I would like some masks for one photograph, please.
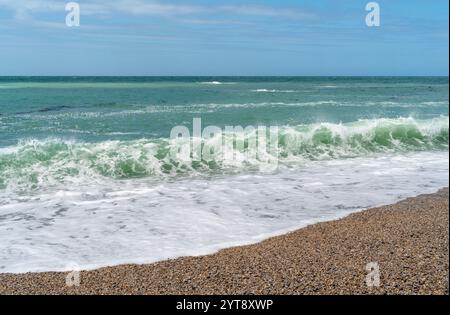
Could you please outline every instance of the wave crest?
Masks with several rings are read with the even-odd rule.
[[[57,139],[35,140],[22,140],[14,147],[0,148],[0,188],[23,191],[67,183],[90,181],[99,181],[105,178],[122,179],[149,177],[156,178],[172,178],[181,174],[188,175],[205,175],[216,172],[225,173],[259,169],[266,162],[255,159],[246,159],[244,150],[250,150],[249,146],[233,147],[235,159],[231,162],[222,160],[204,161],[175,160],[170,153],[172,148],[184,144],[178,140],[162,139],[145,139],[130,141],[106,141],[98,143],[87,143]],[[306,160],[337,159],[361,156],[375,153],[390,152],[402,152],[432,150],[448,150],[449,122],[448,116],[427,120],[417,120],[410,118],[363,120],[347,124],[320,123],[308,125],[280,127],[278,132],[279,164],[289,166],[302,164]],[[233,137],[229,133],[223,137]],[[211,139],[216,142],[222,139]]]

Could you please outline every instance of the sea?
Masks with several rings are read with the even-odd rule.
[[[227,247],[249,244],[318,222],[336,219],[367,208],[393,203],[415,195],[434,192],[449,185],[449,77],[0,77],[0,273],[13,273],[88,269],[130,263],[149,263],[176,257],[208,254]],[[189,149],[195,141],[200,141],[200,148],[220,148],[227,137],[232,159],[225,159],[219,154],[194,159],[192,153],[177,156],[182,142]],[[276,127],[276,151],[249,155],[262,140],[253,141],[261,127]],[[231,134],[228,126],[243,128],[249,133]],[[206,133],[195,134],[195,121],[201,121],[201,127]],[[173,132],[174,128],[185,131],[184,138]]]

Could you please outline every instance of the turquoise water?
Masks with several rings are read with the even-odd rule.
[[[240,171],[245,165],[228,169],[221,163],[196,163],[173,161],[168,155],[171,143],[169,138],[171,129],[180,124],[192,130],[193,118],[201,118],[203,126],[279,126],[280,160],[298,157],[313,160],[317,159],[354,157],[375,152],[400,151],[448,150],[448,78],[341,78],[207,77],[173,78],[166,77],[92,78],[78,77],[26,78],[2,77],[0,81],[0,147],[14,147],[13,153],[0,154],[0,188],[11,186],[9,178],[20,176],[20,188],[37,188],[46,181],[63,181],[67,177],[73,177],[84,167],[99,175],[114,178],[127,178],[198,173]]]
[[[420,193],[433,191],[448,184],[448,126],[449,94],[447,77],[65,77],[0,77],[0,240],[0,270],[7,272],[62,270],[67,263],[75,263],[84,268],[131,262],[148,262],[184,255],[202,254],[233,245],[253,242],[281,232]],[[192,131],[194,118],[201,118],[202,127],[213,125],[222,129],[228,126],[276,126],[279,151],[273,158],[278,160],[277,168],[268,170],[263,160],[242,158],[250,146],[237,147],[237,140],[232,140],[235,161],[176,159],[168,153],[179,143],[169,138],[172,128],[181,125]]]
[[[184,78],[144,77],[70,78],[62,77],[40,78],[27,78],[1,77],[0,82],[0,117],[1,127],[0,146],[15,145],[19,139],[45,139],[52,136],[92,142],[107,140],[134,140],[144,138],[167,138],[172,127],[179,125],[191,126],[193,117],[201,117],[204,124],[222,127],[226,125],[284,125],[295,126],[321,122],[346,123],[364,119],[411,117],[418,119],[429,119],[443,115],[448,116],[448,78],[302,78],[283,78],[263,77],[251,78],[229,77],[194,77]]]

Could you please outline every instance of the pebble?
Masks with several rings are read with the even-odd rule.
[[[145,265],[123,265],[80,272],[80,287],[65,285],[66,273],[54,272],[15,274],[0,274],[0,294],[215,294],[237,294],[241,293],[262,294],[449,294],[449,189],[445,188],[436,193],[407,199],[396,204],[376,208],[352,214],[343,219],[315,224],[281,236],[271,238],[257,244],[226,249],[211,255],[199,257],[186,257]],[[366,279],[368,275],[366,268],[369,263],[378,263],[380,280],[379,286],[367,286]]]

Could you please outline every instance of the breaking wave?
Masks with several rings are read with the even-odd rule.
[[[185,176],[208,175],[215,173],[234,173],[250,170],[258,170],[266,164],[263,160],[246,158],[253,148],[246,139],[257,136],[254,132],[243,138],[232,138],[233,161],[226,161],[222,159],[193,161],[188,159],[176,159],[170,154],[175,147],[187,144],[188,139],[144,139],[129,141],[107,141],[91,143],[52,138],[43,140],[31,139],[19,141],[17,145],[0,149],[0,189],[10,189],[16,191],[27,191],[60,184],[89,181],[100,181],[106,178],[116,180],[149,177],[157,180]],[[389,153],[419,151],[448,151],[449,117],[443,117],[426,120],[418,120],[411,118],[362,120],[356,122],[343,124],[321,123],[306,125],[278,127],[278,152],[276,157],[279,165],[290,167],[294,165],[300,167],[305,160],[343,159],[379,153]],[[212,143],[222,143],[223,138],[218,136],[203,143],[204,148]],[[242,140],[243,145],[238,147],[237,142]],[[223,137],[234,137],[225,133]]]

